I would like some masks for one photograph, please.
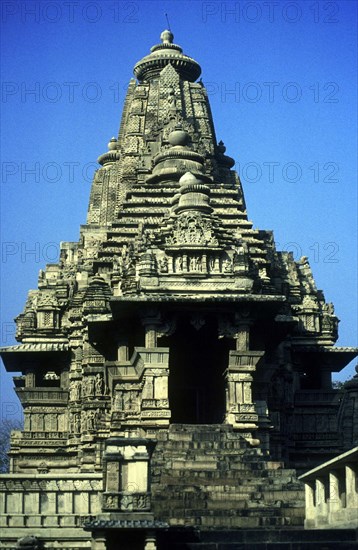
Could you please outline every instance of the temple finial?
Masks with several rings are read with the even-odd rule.
[[[160,38],[163,44],[172,44],[173,42],[174,37],[173,33],[169,30],[165,30],[161,33]]]
[[[169,21],[168,15],[166,12],[165,15],[168,26],[169,31],[171,32],[170,22]]]

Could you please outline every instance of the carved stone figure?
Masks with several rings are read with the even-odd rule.
[[[231,263],[230,259],[227,258],[223,260],[223,272],[226,273],[231,273],[232,271],[232,261]]]
[[[103,378],[101,374],[99,372],[96,376],[95,381],[95,392],[96,396],[102,396],[103,394]]]
[[[77,380],[73,381],[73,379],[70,383],[69,389],[70,393],[70,400],[73,401],[78,401],[80,400],[81,386],[81,382]]]
[[[73,425],[74,433],[78,434],[79,432],[80,434],[81,426],[81,418],[79,413],[77,413],[75,414],[74,415]]]
[[[87,380],[87,396],[92,397],[94,396],[95,392],[95,379],[93,376],[89,376]]]
[[[168,271],[168,261],[167,257],[163,257],[159,262],[160,271],[163,273],[167,273]]]
[[[116,390],[114,400],[114,410],[123,410],[124,408],[123,392],[118,390]]]
[[[181,272],[183,269],[183,260],[182,256],[178,256],[177,261],[177,267],[179,272]]]

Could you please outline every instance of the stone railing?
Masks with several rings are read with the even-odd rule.
[[[306,515],[305,525],[306,529],[317,528],[356,528],[358,515],[358,446],[351,450],[313,469],[298,478],[305,483]]]
[[[100,510],[101,505],[102,479],[102,474],[86,474],[76,473],[72,474],[61,473],[57,474],[0,474],[0,527],[33,526],[69,526],[80,524],[80,517],[96,515]]]

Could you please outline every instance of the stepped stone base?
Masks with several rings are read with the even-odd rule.
[[[199,527],[203,529],[276,528],[287,526],[303,526],[304,516],[304,497],[303,486],[297,479],[295,470],[285,468],[282,462],[272,461],[258,449],[250,447],[246,440],[229,425],[190,425],[172,424],[166,433],[161,434],[152,458],[152,503],[154,515],[159,519],[167,522],[172,526],[184,526]]]

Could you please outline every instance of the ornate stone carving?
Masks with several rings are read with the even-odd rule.
[[[81,382],[78,380],[72,380],[70,383],[69,392],[70,400],[73,401],[79,401],[81,397]]]
[[[303,467],[311,448],[318,458],[354,445],[357,430],[353,417],[357,379],[350,382],[341,397],[330,386],[330,371],[339,371],[354,355],[354,349],[334,348],[338,323],[332,305],[326,303],[322,292],[317,289],[306,257],[296,263],[291,253],[277,251],[271,231],[255,230],[247,217],[242,185],[222,142],[217,143],[206,90],[197,79],[201,68],[176,45],[168,30],[151,53],[135,66],[137,81],[130,82],[118,138],[111,139],[93,179],[87,222],[81,229],[79,243],[62,243],[59,262],[50,264],[39,273],[38,290],[30,291],[24,312],[17,317],[19,343],[2,349],[6,369],[23,374],[15,377],[16,391],[25,410],[25,430],[12,433],[11,474],[15,479],[1,478],[2,489],[6,491],[3,525],[14,532],[51,530],[51,544],[63,546],[62,533],[75,531],[79,546],[90,547],[90,533],[80,541],[80,527],[89,515],[101,512],[97,494],[104,480],[103,511],[131,519],[167,516],[169,524],[231,529],[247,525],[240,513],[250,511],[250,527],[288,523],[299,516],[288,506],[276,514],[278,504],[257,506],[258,494],[270,479],[282,497],[283,459]],[[152,478],[148,475],[151,444],[156,441],[160,447],[152,465]],[[151,478],[156,499],[153,516],[149,516]],[[239,503],[234,515],[224,510],[225,501]],[[278,462],[265,460],[269,449]],[[281,468],[278,477],[272,476],[275,467]],[[273,435],[268,435],[273,417]],[[261,445],[257,454],[251,447]]]
[[[196,244],[216,246],[218,244],[217,240],[213,235],[211,221],[204,219],[200,214],[194,213],[196,214],[190,214],[179,217],[175,223],[172,236],[167,238],[167,244],[171,245],[174,244],[182,245],[187,244]]]

